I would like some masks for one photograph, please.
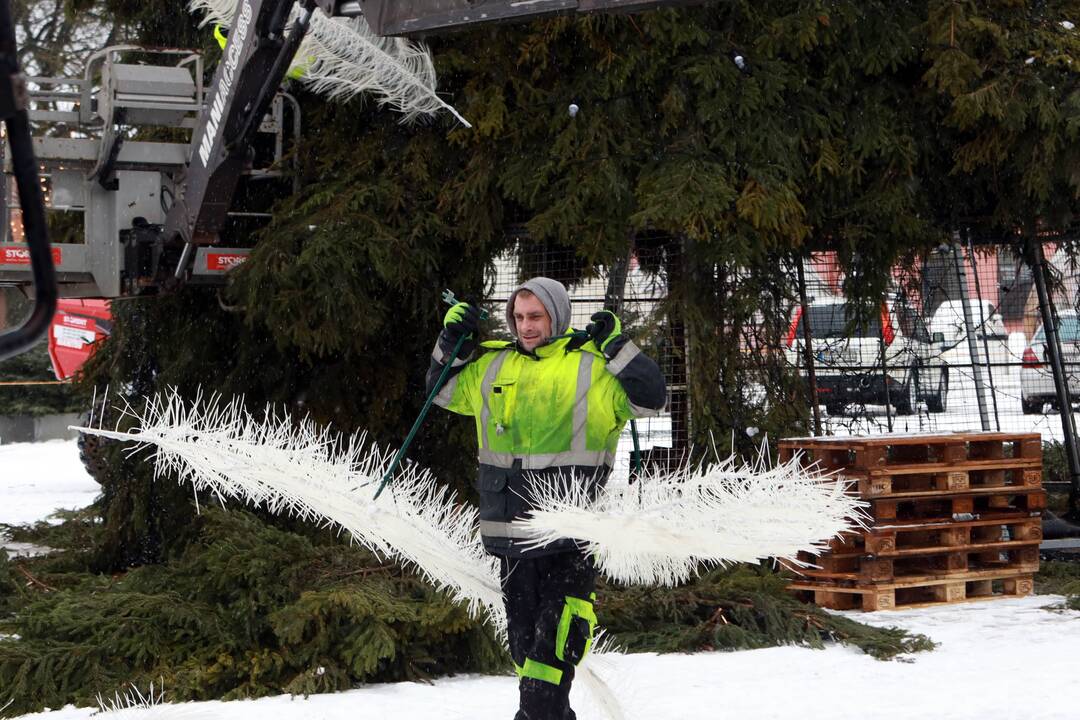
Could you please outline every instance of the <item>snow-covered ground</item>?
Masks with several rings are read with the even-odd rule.
[[[1049,612],[1043,607],[1062,601],[1054,595],[851,616],[873,625],[894,625],[931,636],[941,647],[894,662],[879,662],[851,648],[833,646],[821,651],[789,647],[737,652],[672,655],[637,654],[612,657],[596,668],[616,692],[627,720],[785,718],[842,720],[941,717],[953,720],[1022,717],[1026,720],[1072,720],[1078,716],[1080,681],[1076,660],[1080,641],[1080,612]],[[348,720],[391,717],[400,720],[511,720],[516,708],[516,681],[510,677],[460,676],[426,684],[404,683],[368,686],[332,695],[269,698],[253,701],[195,703],[122,714],[134,718],[212,718],[224,720]],[[91,501],[97,488],[79,466],[73,441],[0,447],[0,522],[28,522],[45,517],[55,508],[77,506]],[[25,717],[71,720],[91,717],[96,709],[72,707]],[[582,720],[605,717],[575,688],[577,715]]]
[[[59,509],[77,509],[91,504],[101,487],[88,475],[79,459],[75,441],[56,440],[40,443],[25,443],[0,446],[0,524],[28,524],[45,518]]]

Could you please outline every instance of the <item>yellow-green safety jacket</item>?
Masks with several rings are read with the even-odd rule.
[[[586,478],[594,491],[602,487],[613,465],[619,436],[628,419],[659,414],[666,402],[666,387],[660,368],[628,340],[609,361],[592,343],[564,338],[539,346],[531,353],[510,341],[491,341],[480,344],[480,354],[455,361],[451,376],[434,401],[446,409],[476,418],[479,464],[480,524],[484,545],[490,553],[512,557],[535,556],[568,550],[574,546],[571,538],[535,550],[529,547],[528,538],[509,523],[524,516],[531,507],[532,483],[536,478]],[[427,384],[430,392],[454,346],[443,335],[434,350]]]

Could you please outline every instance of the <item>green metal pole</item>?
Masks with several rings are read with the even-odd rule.
[[[435,398],[441,390],[447,379],[450,371],[465,341],[470,336],[462,335],[458,340],[448,360],[406,438],[404,442],[395,455],[389,467],[383,477],[373,499],[378,498],[392,478],[412,441],[426,417]],[[455,302],[454,294],[448,290],[443,293],[443,300],[452,306]],[[487,318],[487,311],[481,310],[479,319],[483,320]]]
[[[457,342],[449,360],[443,369],[433,389],[427,398],[419,415],[416,419],[403,444],[395,455],[391,464],[384,475],[374,498],[377,499],[392,478],[404,455],[426,417],[435,398],[442,388],[465,340],[469,337],[463,334]]]
[[[634,465],[634,477],[640,476],[642,465],[638,431],[636,423],[636,419],[631,418],[630,423],[634,449],[633,453]]]

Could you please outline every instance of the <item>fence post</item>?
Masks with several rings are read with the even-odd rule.
[[[979,410],[981,430],[990,431],[990,425],[982,377],[981,366],[978,361],[979,353],[973,320],[970,306],[967,301],[968,292],[966,276],[961,265],[961,252],[958,234],[954,234],[952,249],[959,287],[970,361],[975,384],[977,402]]]
[[[797,260],[798,285],[800,300],[801,324],[803,329],[804,355],[806,365],[810,399],[814,422],[814,435],[819,437],[822,433],[821,418],[812,345],[812,332],[809,320],[809,312],[803,265],[805,259],[800,256]]]
[[[1071,483],[1069,503],[1070,515],[1075,517],[1080,507],[1080,455],[1078,451],[1073,419],[1071,399],[1061,354],[1060,339],[1057,331],[1056,318],[1057,314],[1051,297],[1047,289],[1046,276],[1046,264],[1041,243],[1030,234],[1025,239],[1025,257],[1032,271],[1038,296],[1039,306],[1046,338],[1046,345],[1050,358],[1058,402]]]
[[[878,324],[879,334],[879,351],[885,400],[885,407],[888,432],[892,433],[894,429],[893,422],[891,395],[888,372],[887,355],[887,347],[884,336],[885,324],[882,317]],[[884,304],[885,312],[889,313],[888,301],[886,296]]]
[[[976,295],[979,301],[980,321],[983,339],[983,348],[986,360],[985,365],[989,382],[994,414],[995,424],[997,431],[1001,430],[1000,418],[995,383],[990,354],[989,343],[987,339],[987,320],[981,290],[981,286],[973,243],[969,234],[967,238],[969,263],[972,269],[975,285]]]

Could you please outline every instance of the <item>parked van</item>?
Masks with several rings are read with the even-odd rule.
[[[944,344],[942,351],[943,359],[954,368],[973,363],[969,346],[964,311],[964,303],[969,308],[976,337],[976,354],[974,362],[985,363],[988,357],[992,364],[1009,363],[1008,336],[1003,319],[990,301],[984,299],[946,300],[933,313],[929,329],[932,334],[941,333]]]
[[[849,403],[892,404],[899,415],[916,413],[919,401],[924,401],[929,412],[943,412],[947,404],[949,369],[941,357],[942,336],[932,338],[924,322],[912,308],[902,304],[884,303],[874,317],[860,321],[841,297],[812,301],[808,306],[809,320],[819,399],[831,415],[842,414]],[[801,369],[804,365],[804,341],[802,309],[796,306],[787,334],[785,351],[790,362]],[[882,370],[883,355],[886,369]]]

